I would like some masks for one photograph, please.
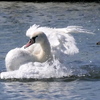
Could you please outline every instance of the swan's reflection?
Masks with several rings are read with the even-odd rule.
[[[27,83],[19,82],[5,82],[4,89],[5,94],[9,95],[10,98],[18,99],[22,99],[23,97],[23,99],[27,98],[29,100],[29,99],[32,100],[30,99],[34,100],[32,99],[37,100],[42,100],[53,99],[51,100],[58,98],[64,99],[65,98],[68,96],[70,96],[72,91],[74,88],[74,86],[70,84],[70,82],[68,83],[64,82],[66,83],[62,82],[42,82],[38,81],[40,82],[25,82]]]

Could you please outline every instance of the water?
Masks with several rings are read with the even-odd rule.
[[[61,28],[72,25],[78,26],[82,26],[86,29],[90,30],[90,31],[95,33],[95,35],[83,34],[72,34],[75,38],[80,51],[79,53],[69,58],[67,62],[71,69],[69,70],[75,70],[72,76],[68,76],[63,78],[57,79],[58,78],[43,79],[39,80],[33,79],[25,80],[27,79],[19,80],[14,79],[12,80],[0,80],[0,100],[6,99],[9,100],[20,100],[18,99],[27,100],[51,100],[49,99],[56,100],[95,100],[93,99],[99,100],[100,96],[99,97],[100,89],[100,46],[95,44],[97,43],[96,42],[100,41],[100,19],[99,21],[100,15],[100,9],[99,4],[95,3],[43,3],[39,3],[7,2],[0,2],[0,48],[1,46],[0,53],[0,72],[6,71],[4,59],[8,51],[16,47],[20,47],[25,44],[28,40],[28,39],[25,35],[26,31],[30,26],[34,24],[38,24],[42,26],[54,27]],[[86,70],[87,74],[83,74],[85,73]],[[83,72],[80,72],[80,68],[81,70]]]

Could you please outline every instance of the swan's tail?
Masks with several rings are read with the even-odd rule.
[[[82,26],[69,26],[65,28],[57,28],[59,29],[55,28],[55,30],[59,31],[63,31],[65,33],[86,33],[93,34],[95,33],[88,31],[90,30],[85,29],[84,30]]]

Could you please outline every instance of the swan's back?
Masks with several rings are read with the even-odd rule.
[[[21,65],[26,63],[29,62],[35,61],[35,57],[33,60],[33,58],[29,53],[24,50],[19,48],[16,48],[8,52],[8,54],[7,54],[5,59],[6,67],[8,71],[13,70],[15,70],[19,68],[20,66]]]

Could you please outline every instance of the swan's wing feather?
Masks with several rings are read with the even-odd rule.
[[[94,33],[86,29],[85,29],[81,26],[69,26],[65,28],[56,28],[54,29],[58,32],[57,33],[56,35],[59,41],[59,46],[62,52],[69,55],[70,54],[71,55],[79,52],[79,50],[76,44],[74,37],[70,34],[68,33],[81,33],[94,34]]]
[[[44,27],[39,27],[38,30],[44,32],[48,38],[49,41],[52,47],[53,46],[54,47],[59,45],[60,43],[57,37],[57,35],[58,31],[54,30],[54,28]]]
[[[69,33],[67,34],[72,33],[83,33],[94,34],[94,33],[86,29],[85,29],[81,26],[68,26],[65,28],[57,28],[59,29],[55,28],[55,30],[64,32],[65,33]]]
[[[76,45],[75,39],[73,38],[74,37],[68,34],[57,34],[58,39],[60,43],[58,46],[59,46],[59,50],[64,53],[68,55],[71,55],[79,52],[79,50]]]
[[[33,33],[34,32],[39,28],[39,25],[33,24],[35,25],[30,26],[30,27],[26,32],[26,36],[31,37],[31,36]]]

